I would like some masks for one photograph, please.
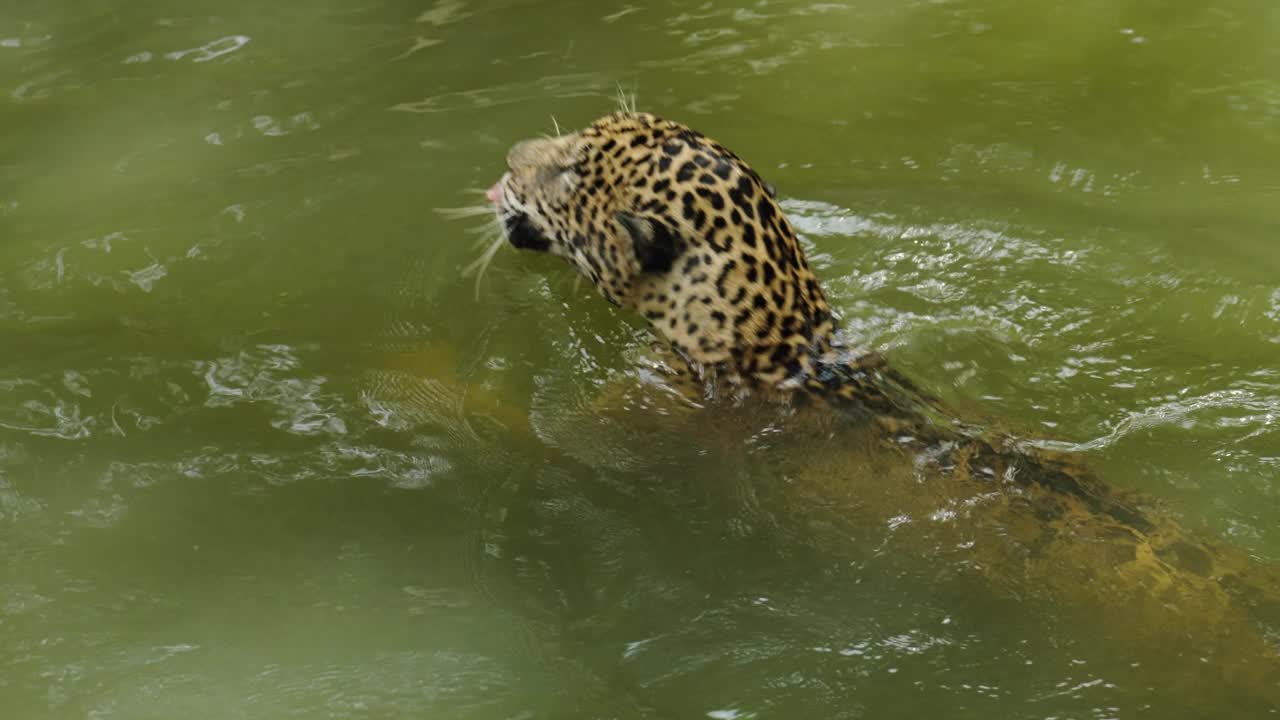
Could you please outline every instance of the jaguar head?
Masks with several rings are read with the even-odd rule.
[[[487,192],[512,246],[549,253],[565,259],[613,304],[639,311],[688,359],[700,365],[728,366],[740,374],[773,383],[807,371],[807,357],[825,348],[833,327],[832,315],[794,233],[769,188],[745,162],[718,143],[685,126],[644,113],[625,112],[608,115],[576,133],[518,142],[507,155],[507,173]]]

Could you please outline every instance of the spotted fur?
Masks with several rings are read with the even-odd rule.
[[[1127,497],[1117,494],[1070,458],[1032,449],[1015,439],[968,428],[875,353],[857,354],[840,347],[831,309],[774,194],[755,171],[725,147],[686,126],[644,113],[622,112],[606,116],[578,133],[518,143],[507,156],[508,171],[491,194],[512,245],[559,255],[584,274],[610,303],[639,311],[661,332],[700,380],[725,381],[776,400],[817,400],[872,417],[896,435],[928,448],[942,466],[983,479],[1005,478],[1017,487],[1041,487],[1138,532],[1150,531],[1152,523]]]
[[[512,245],[548,252],[566,259],[613,304],[635,310],[651,322],[695,369],[759,390],[805,388],[818,393],[845,392],[853,373],[846,362],[835,362],[834,321],[831,309],[772,190],[751,167],[719,143],[683,125],[645,113],[623,112],[606,116],[577,133],[519,143],[510,151],[496,204]]]

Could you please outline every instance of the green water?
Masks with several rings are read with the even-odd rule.
[[[9,0],[0,11],[0,711],[5,718],[1073,718],[1192,717],[1129,668],[1144,662],[1053,613],[934,585],[927,569],[880,547],[855,567],[736,531],[741,508],[699,490],[708,473],[695,436],[643,443],[624,434],[563,432],[564,423],[648,341],[642,323],[615,312],[553,259],[500,252],[479,289],[459,273],[477,254],[469,227],[434,210],[477,204],[516,139],[586,123],[613,108],[619,84],[645,108],[696,126],[734,148],[776,186],[850,332],[966,412],[1080,449],[1110,482],[1154,496],[1187,525],[1280,562],[1280,5],[1264,0],[1173,2],[751,2],[735,8],[704,2],[313,2]],[[388,368],[399,371],[404,399],[370,389]],[[527,422],[538,442],[519,441],[514,427]]]

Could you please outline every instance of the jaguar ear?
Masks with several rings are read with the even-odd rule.
[[[686,248],[686,244],[675,231],[660,222],[619,211],[615,217],[631,238],[635,254],[640,264],[642,272],[658,274],[665,274],[671,269],[675,261]]]

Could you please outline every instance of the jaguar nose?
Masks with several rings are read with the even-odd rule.
[[[509,176],[510,172],[504,174],[500,180],[487,190],[485,196],[493,205],[500,205],[503,198],[503,185]]]

